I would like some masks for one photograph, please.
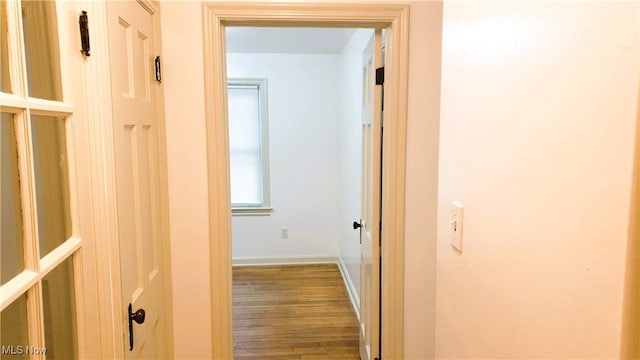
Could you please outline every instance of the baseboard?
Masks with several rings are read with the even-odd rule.
[[[245,266],[268,265],[289,265],[312,264],[324,264],[329,263],[334,264],[338,264],[338,258],[333,257],[302,256],[304,257],[280,257],[276,258],[262,257],[250,257],[232,258],[232,266]]]
[[[346,266],[341,258],[339,256],[338,261],[338,266],[341,273],[351,302],[354,310],[359,321],[360,320],[359,307],[360,302],[358,294],[346,268]]]

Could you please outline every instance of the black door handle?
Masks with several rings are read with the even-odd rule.
[[[143,309],[138,309],[136,312],[130,315],[131,319],[132,320],[136,322],[137,324],[141,324],[144,323],[145,319],[145,310]]]
[[[359,243],[362,244],[362,227],[363,229],[362,219],[359,220],[361,221],[354,221],[353,224],[353,229],[356,230],[360,229]]]
[[[132,304],[130,303],[128,307],[128,313],[129,333],[130,351],[133,351],[133,346],[134,342],[133,337],[133,324],[134,320],[138,325],[144,323],[146,316],[145,310],[141,308],[136,311],[137,312],[132,312]]]

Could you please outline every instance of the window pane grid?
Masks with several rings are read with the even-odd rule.
[[[77,358],[77,341],[75,311],[75,278],[73,274],[77,265],[74,257],[83,241],[72,236],[72,208],[70,183],[67,156],[67,141],[66,121],[75,111],[74,106],[63,101],[62,82],[59,52],[57,14],[57,2],[49,1],[23,0],[19,1],[0,1],[0,28],[1,52],[0,56],[2,84],[0,99],[3,126],[7,123],[6,116],[12,117],[13,128],[3,129],[0,156],[4,157],[5,150],[11,155],[14,151],[6,147],[5,140],[15,144],[18,186],[13,186],[21,208],[12,213],[22,215],[22,244],[13,244],[14,258],[20,260],[18,249],[22,250],[23,263],[5,274],[4,267],[5,248],[3,231],[3,271],[0,292],[2,296],[2,343],[6,346],[5,338],[12,330],[4,331],[7,326],[16,326],[15,322],[6,322],[4,315],[17,308],[25,309],[19,312],[26,321],[27,337],[22,333],[19,345],[39,348],[58,343],[56,354],[47,357]],[[52,334],[52,325],[57,328],[56,321],[69,318],[65,332],[70,332],[70,338],[60,338],[60,334]],[[10,169],[2,161],[2,175],[14,172],[15,166]],[[14,215],[9,221],[19,223]],[[5,204],[3,199],[3,229]],[[53,223],[58,230],[50,230]],[[9,135],[14,134],[15,142]],[[55,312],[62,314],[56,318]]]
[[[11,304],[19,297],[33,290],[38,283],[51,272],[55,270],[60,264],[72,258],[78,254],[78,250],[81,246],[81,239],[72,237],[42,259],[40,260],[39,265],[40,271],[36,271],[25,269],[6,283],[0,286],[0,298],[2,306],[0,308],[2,310]]]
[[[72,239],[71,224],[71,217],[68,183],[68,171],[66,157],[66,141],[65,118],[71,114],[69,105],[61,102],[27,98],[22,98],[21,103],[27,107],[6,106],[0,104],[3,116],[12,116],[17,146],[20,186],[19,197],[22,207],[21,215],[23,224],[23,250],[25,262],[24,268],[33,271],[39,272],[39,258],[59,246]],[[37,177],[48,178],[50,172],[35,168],[33,158],[35,152],[49,153],[51,149],[45,148],[38,150],[34,149],[34,122],[38,122],[40,128],[45,127],[39,132],[46,134],[51,126],[56,127],[57,137],[54,141],[59,149],[64,153],[60,160],[61,170],[59,176],[62,176],[66,186],[61,192],[65,199],[61,211],[64,215],[65,227],[64,236],[57,239],[57,244],[46,247],[36,246],[37,250],[32,248],[34,244],[40,244],[45,240],[33,229],[37,229],[38,209],[28,205],[38,202],[34,197],[38,190],[34,181]],[[51,110],[52,105],[60,108],[62,111]]]
[[[22,269],[36,272],[40,272],[40,258],[74,240],[72,236],[71,218],[68,183],[69,183],[66,156],[66,134],[64,120],[61,116],[49,119],[37,116],[29,116],[31,110],[27,108],[10,113],[2,113],[4,124],[9,116],[13,117],[11,132],[15,132],[16,151],[19,183],[17,198],[20,203],[21,209],[18,213],[22,224],[22,250],[24,262]],[[51,202],[56,209],[54,213],[61,217],[62,227],[60,231],[53,229],[53,233],[58,233],[57,240],[48,241],[50,231],[44,222],[46,217],[51,216],[41,203]],[[35,163],[34,158],[39,151],[43,155],[52,155],[55,147],[63,154],[59,159],[39,161],[48,165],[49,169]],[[57,175],[60,179],[56,182],[60,187],[56,189],[41,189],[43,183],[51,184],[52,169],[59,168]],[[34,127],[39,127],[41,133],[48,137],[54,136],[51,140],[49,145],[36,144],[38,136],[34,134]],[[5,279],[3,274],[2,284],[6,283],[11,278]],[[14,272],[13,277],[20,273]],[[3,173],[5,164],[3,161]]]

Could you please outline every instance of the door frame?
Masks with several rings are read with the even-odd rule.
[[[376,27],[386,29],[385,80],[385,134],[382,146],[382,224],[381,239],[382,243],[381,332],[381,357],[403,359],[404,325],[404,230],[406,142],[409,42],[409,5],[379,3],[375,4],[269,3],[241,2],[218,3],[204,2],[203,9],[206,125],[208,181],[209,228],[212,323],[212,358],[231,358],[233,354],[231,227],[229,164],[225,27],[231,25],[251,26],[306,27]]]
[[[95,279],[98,296],[97,302],[87,308],[93,308],[97,322],[94,326],[99,338],[98,347],[87,353],[87,357],[96,358],[124,358],[128,347],[128,330],[123,326],[122,315],[126,309],[122,302],[120,255],[118,240],[118,231],[115,165],[115,137],[112,104],[108,30],[108,1],[78,0],[79,8],[88,12],[91,56],[86,57],[82,71],[85,80],[88,123],[88,140],[91,145],[89,154],[91,165],[91,195],[95,246],[94,253],[89,255],[95,264],[96,272]],[[163,120],[158,129],[158,145],[160,149],[158,161],[158,170],[164,175],[160,177],[161,213],[160,223],[164,225],[161,232],[162,254],[161,261],[164,273],[164,292],[165,303],[164,312],[166,335],[166,353],[168,358],[174,355],[170,244],[169,229],[167,168],[166,147],[166,128],[164,124],[164,95],[163,86],[156,86],[157,116]],[[158,0],[135,0],[143,7],[154,14],[153,25],[155,34],[154,51],[162,57],[160,18],[160,5]]]
[[[627,252],[625,278],[625,288],[623,305],[621,354],[621,358],[640,358],[640,221],[639,217],[640,213],[640,74],[639,72],[638,83],[636,126],[635,155],[632,181]],[[638,69],[640,69],[640,63],[638,63]]]

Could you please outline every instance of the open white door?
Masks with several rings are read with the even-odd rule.
[[[118,219],[118,240],[120,259],[120,279],[122,299],[121,319],[123,323],[125,354],[128,359],[163,358],[167,340],[164,329],[164,314],[163,283],[165,274],[162,270],[162,238],[160,181],[162,176],[160,163],[161,140],[158,135],[161,124],[157,111],[156,83],[154,73],[155,47],[153,9],[135,1],[108,1],[108,20],[110,57],[112,82],[112,93]]]
[[[380,248],[379,243],[380,237],[381,133],[382,90],[381,86],[376,86],[376,68],[381,67],[382,59],[381,50],[382,34],[380,28],[376,30],[363,53],[363,98],[362,121],[362,168],[361,187],[362,191],[361,218],[360,224],[355,223],[354,227],[360,226],[361,257],[360,286],[360,353],[362,359],[372,360],[379,357],[380,331]]]

